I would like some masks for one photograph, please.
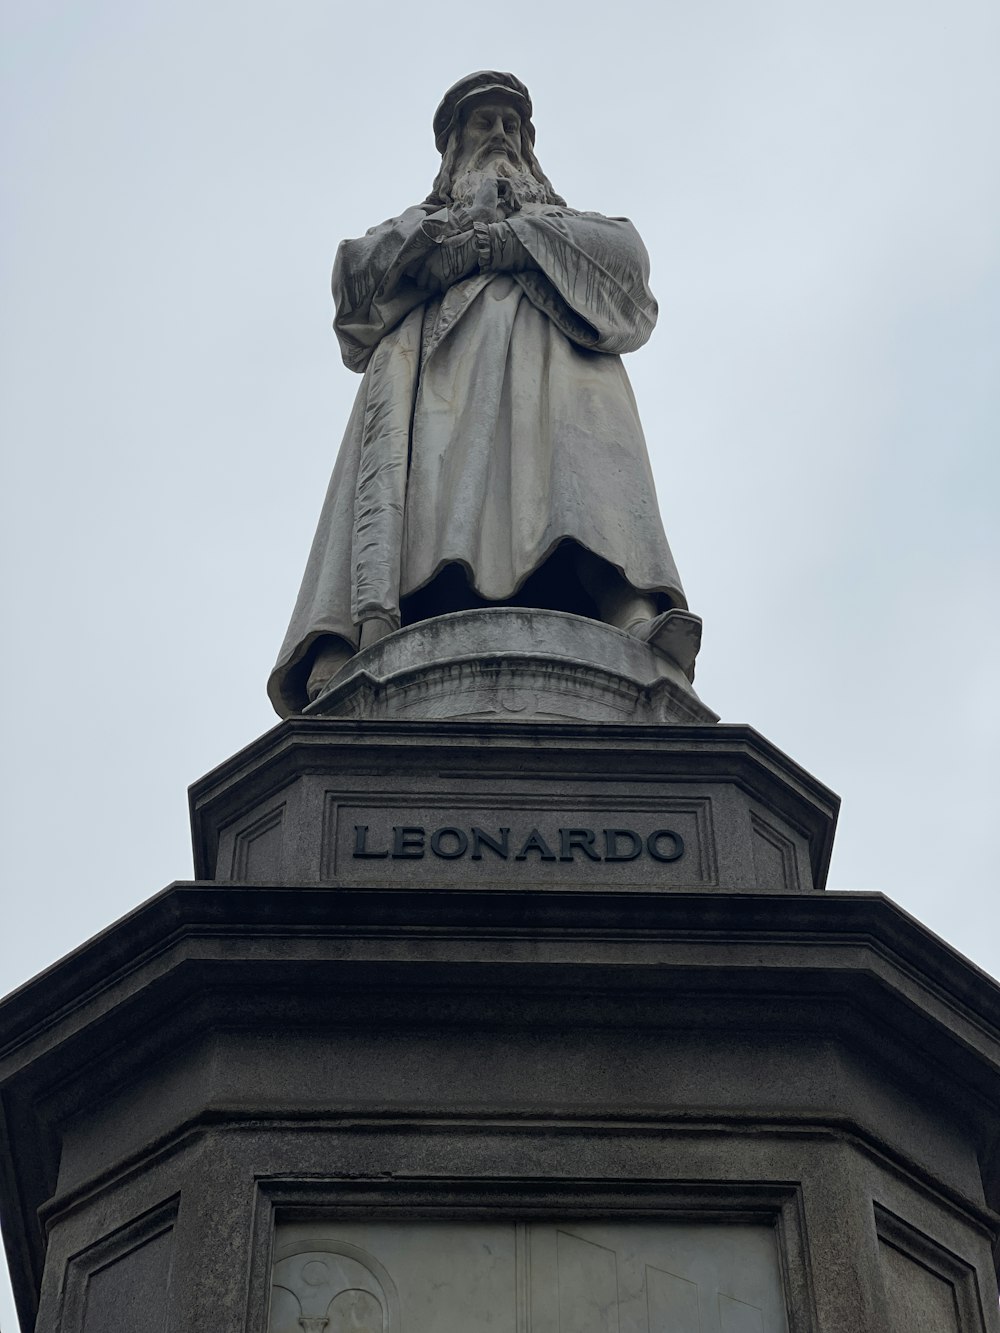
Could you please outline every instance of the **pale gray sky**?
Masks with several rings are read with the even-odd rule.
[[[191,876],[185,786],[274,723],[263,685],[281,639],[357,380],[341,366],[330,325],[329,271],[337,242],[424,197],[437,167],[429,119],[445,86],[476,67],[513,69],[532,89],[541,165],[572,204],[634,219],[650,251],[661,322],[649,346],[629,360],[668,531],[692,607],[706,620],[697,687],[725,721],[750,722],[844,797],[830,887],[882,890],[986,969],[1000,974],[997,854],[1000,622],[997,493],[1000,426],[1000,9],[993,0],[701,0],[696,4],[512,4],[488,9],[318,3],[35,0],[8,5],[4,25],[3,435],[6,448],[3,858],[5,885],[0,992],[15,986],[172,880]],[[6,1293],[0,1293],[0,1327],[14,1328]]]

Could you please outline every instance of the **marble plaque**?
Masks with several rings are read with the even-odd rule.
[[[329,1222],[278,1226],[276,1236],[268,1333],[469,1333],[788,1333],[775,1232],[768,1225],[670,1222],[351,1222],[340,1226]]]

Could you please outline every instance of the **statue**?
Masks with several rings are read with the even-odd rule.
[[[466,76],[447,92],[433,120],[441,168],[428,199],[339,247],[334,269],[335,329],[346,366],[364,375],[331,481],[292,620],[268,689],[280,716],[301,711],[354,654],[403,626],[451,612],[498,605],[566,611],[603,620],[673,658],[691,680],[700,622],[690,614],[660,519],[645,442],[621,355],[643,346],[653,330],[658,309],[647,284],[649,258],[631,222],[572,209],[554,190],[535,157],[531,102],[526,87],[511,74],[486,71]]]

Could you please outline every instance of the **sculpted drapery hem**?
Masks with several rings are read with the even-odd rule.
[[[446,227],[448,213],[422,205],[340,246],[334,271],[335,326],[346,365],[365,374],[333,473],[292,620],[268,689],[282,716],[305,706],[304,675],[312,643],[321,635],[336,635],[356,650],[361,623],[374,616],[399,625],[401,599],[425,585],[448,563],[461,564],[477,594],[497,603],[511,597],[562,541],[572,540],[614,566],[634,588],[663,594],[673,606],[687,606],[662,526],[637,408],[619,355],[644,345],[656,321],[656,305],[647,285],[649,260],[630,222],[548,205],[530,206],[507,222],[534,266],[515,273],[476,272],[432,299],[409,275]]]

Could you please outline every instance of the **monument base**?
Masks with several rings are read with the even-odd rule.
[[[5,1001],[0,1071],[4,1118],[2,1215],[23,1327],[41,1333],[453,1333],[997,1333],[997,1297],[991,1248],[1000,1233],[997,1106],[1000,1095],[1000,993],[994,984],[879,895],[363,889],[195,883],[174,885]]]
[[[358,721],[312,716],[285,721],[192,786],[190,796],[196,875],[205,880],[300,884],[562,889],[641,888],[671,893],[695,889],[804,893],[824,888],[839,802],[836,796],[749,727],[729,725],[673,727],[544,721]]]
[[[358,653],[329,683],[323,693],[305,710],[305,715],[369,720],[510,719],[661,724],[710,724],[720,720],[695,694],[690,681],[701,622],[684,612],[670,613],[678,622],[674,635],[663,634],[663,642],[677,641],[673,657],[620,630],[593,619],[552,611],[493,607],[445,615],[403,628]]]
[[[992,1250],[1000,1237],[1000,988],[880,895],[823,893],[838,799],[750,728],[565,722],[355,721],[318,716],[284,722],[192,787],[197,882],[173,885],[7,999],[0,1010],[0,1212],[23,1329],[41,1333],[700,1333],[1000,1333]]]

